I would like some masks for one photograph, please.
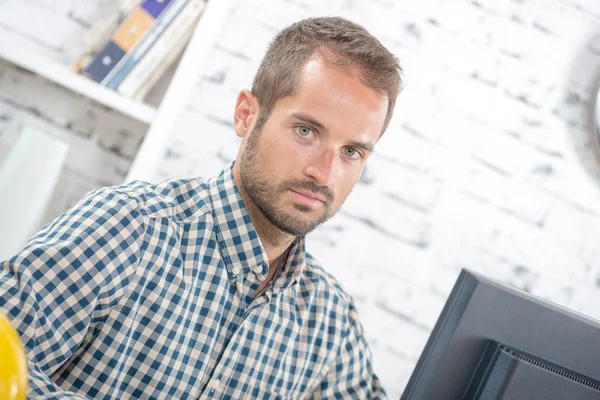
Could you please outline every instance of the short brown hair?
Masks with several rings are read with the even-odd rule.
[[[390,52],[362,26],[340,17],[320,17],[306,19],[295,23],[279,32],[270,44],[253,81],[252,92],[257,99],[260,106],[260,113],[255,127],[258,131],[270,114],[277,100],[293,94],[299,84],[300,73],[306,62],[318,52],[325,61],[336,66],[357,68],[364,84],[386,95],[388,99],[388,108],[382,132],[386,129],[391,119],[396,100],[402,85],[400,74],[402,70],[396,57]],[[331,53],[335,58],[326,56]]]

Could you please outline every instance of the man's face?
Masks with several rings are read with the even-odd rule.
[[[366,161],[381,133],[387,110],[387,97],[365,85],[361,80],[357,71],[330,67],[316,57],[307,62],[302,71],[300,86],[293,95],[278,100],[260,132],[252,129],[250,135],[243,135],[242,147],[237,161],[242,187],[257,208],[269,222],[282,231],[297,236],[303,236],[334,215],[340,208],[361,175]]]

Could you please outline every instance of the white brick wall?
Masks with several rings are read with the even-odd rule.
[[[196,175],[211,176],[236,155],[238,142],[230,125],[237,91],[249,85],[268,42],[275,32],[297,19],[314,15],[343,15],[365,25],[399,56],[405,71],[406,88],[399,98],[395,117],[368,165],[366,173],[340,214],[310,236],[310,249],[355,297],[373,350],[375,366],[392,398],[399,397],[461,267],[467,267],[600,319],[600,165],[594,160],[587,127],[591,91],[600,67],[600,3],[595,0],[480,1],[444,1],[338,0],[327,2],[312,0],[238,1],[213,52],[207,69],[199,73],[194,92],[173,131],[155,179]],[[81,98],[0,62],[0,140],[5,140],[19,123],[35,123],[78,142],[78,151],[71,155],[53,204],[52,216],[93,186],[118,183],[123,177],[145,129],[128,119],[91,104],[81,104]],[[79,2],[26,1],[6,0],[12,7],[12,20],[0,16],[0,32],[31,46],[45,49],[48,56],[68,62],[80,44],[71,33],[84,32],[112,1],[96,2],[88,8]],[[24,9],[40,18],[52,14],[52,29],[27,34],[10,27],[25,19]]]

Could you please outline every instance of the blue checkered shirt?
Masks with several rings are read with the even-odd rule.
[[[248,216],[232,176],[231,164],[212,180],[171,180],[155,185],[140,182],[97,190],[35,235],[20,254],[0,264],[0,308],[10,317],[25,346],[30,368],[29,395],[34,398],[163,399],[226,399],[385,398],[385,394],[372,369],[369,350],[351,298],[304,249],[304,238],[295,239],[280,270],[261,296],[253,296],[269,269],[266,253]]]

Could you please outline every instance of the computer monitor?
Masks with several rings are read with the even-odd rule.
[[[600,400],[600,323],[554,304],[541,300],[527,293],[483,277],[463,269],[460,274],[420,357],[402,396],[401,400],[470,400],[474,399],[487,400],[559,400],[570,399],[585,400]]]

